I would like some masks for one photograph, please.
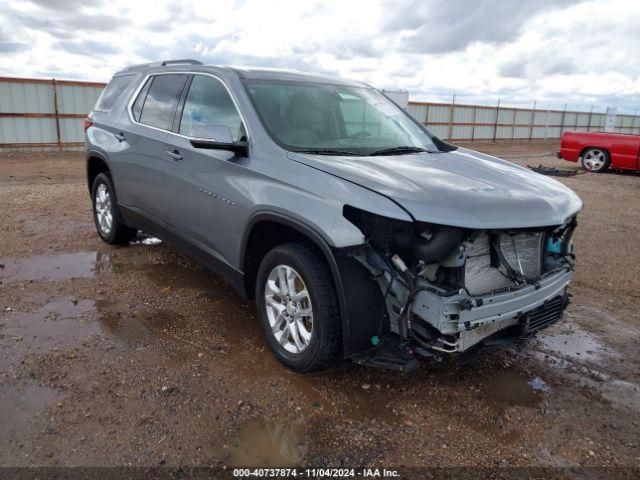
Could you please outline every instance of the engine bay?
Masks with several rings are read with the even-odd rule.
[[[366,240],[362,247],[349,254],[366,268],[378,285],[384,301],[384,330],[399,337],[401,344],[423,356],[463,352],[497,333],[511,329],[514,337],[521,339],[534,334],[532,327],[544,328],[560,318],[569,298],[566,290],[574,264],[571,236],[577,224],[575,217],[558,226],[522,229],[478,230],[391,219],[346,206],[343,215],[361,230]],[[535,321],[531,323],[527,318],[533,316]]]

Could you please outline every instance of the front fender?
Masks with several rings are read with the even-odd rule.
[[[282,213],[270,211],[262,211],[253,215],[249,221],[241,245],[242,259],[246,258],[248,240],[253,227],[260,222],[265,221],[279,223],[295,230],[306,237],[318,248],[329,267],[336,291],[341,321],[343,344],[343,356],[347,358],[363,352],[371,347],[371,337],[379,334],[382,326],[384,303],[377,284],[372,280],[370,274],[353,258],[344,254],[344,249],[337,248],[319,231],[296,218]],[[241,266],[242,272],[247,271],[243,261]],[[245,286],[248,292],[249,287]]]

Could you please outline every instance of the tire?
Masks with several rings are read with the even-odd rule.
[[[278,360],[296,372],[307,372],[325,369],[338,357],[341,343],[341,325],[337,297],[331,274],[326,263],[314,251],[300,244],[291,243],[277,246],[266,254],[259,267],[256,283],[256,301],[259,317],[268,345]],[[279,274],[283,270],[292,283],[284,282],[287,286],[283,292],[290,294],[290,288],[293,284],[292,301],[287,301],[280,287]],[[272,324],[283,327],[283,329],[272,328]],[[311,316],[305,316],[310,306]],[[282,314],[278,314],[278,309],[282,309]],[[279,329],[280,339],[276,336]],[[271,300],[267,300],[266,295],[270,296]],[[310,332],[309,338],[304,337]],[[296,336],[300,343],[295,342]]]
[[[126,226],[118,209],[113,183],[108,173],[99,173],[94,180],[91,193],[94,223],[97,231],[102,240],[109,244],[116,245],[120,245],[127,244],[136,237],[137,230]]]
[[[607,170],[610,165],[610,155],[606,150],[597,148],[589,148],[583,152],[581,162],[584,169],[594,173],[601,173]]]

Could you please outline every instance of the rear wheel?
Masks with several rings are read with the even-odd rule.
[[[95,178],[92,189],[92,198],[94,222],[98,233],[102,240],[110,244],[127,244],[136,236],[137,230],[127,227],[122,219],[118,209],[112,180],[108,173],[100,173]]]
[[[599,173],[603,172],[607,170],[610,164],[610,158],[609,153],[605,150],[600,149],[596,148],[590,148],[585,151],[582,157],[582,163],[583,167],[587,170],[595,173]]]
[[[317,254],[310,249],[299,244],[285,244],[275,248],[266,254],[259,268],[256,285],[256,301],[261,323],[269,346],[276,357],[287,366],[295,371],[306,372],[326,368],[337,356],[340,348],[341,332],[337,298],[331,275],[327,266]]]

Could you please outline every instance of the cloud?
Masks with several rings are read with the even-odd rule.
[[[548,9],[567,5],[576,2],[571,0],[540,0],[525,2],[518,0],[411,0],[400,5],[394,1],[386,4],[389,15],[383,23],[383,30],[387,32],[398,32],[402,34],[400,48],[407,52],[439,54],[463,50],[474,42],[491,43],[505,43],[518,37],[524,24],[534,15]]]
[[[83,14],[73,14],[69,16],[64,16],[59,19],[62,28],[71,28],[86,31],[101,32],[112,31],[116,31],[125,27],[131,25],[131,21],[126,18],[102,14],[91,14],[85,13]]]
[[[520,58],[503,63],[498,66],[498,74],[503,77],[507,77],[523,79],[530,77],[560,75],[570,75],[580,72],[580,67],[572,58],[558,58],[547,56],[539,56],[535,58]]]
[[[124,17],[117,17],[105,12],[101,13],[94,13],[87,11],[82,6],[87,3],[72,1],[67,3],[55,1],[51,2],[35,2],[35,11],[26,11],[17,9],[12,6],[5,5],[2,12],[3,22],[9,25],[17,25],[28,29],[46,33],[54,37],[62,39],[71,39],[83,32],[99,33],[106,32],[114,32],[130,25],[131,21]]]
[[[119,53],[121,50],[115,44],[90,40],[59,40],[54,44],[54,48],[63,50],[69,53],[83,55],[106,55]]]
[[[17,41],[9,34],[3,31],[0,31],[0,53],[4,53],[9,54],[22,52],[27,50],[30,48],[30,44],[26,42],[22,41]]]
[[[378,45],[376,40],[368,37],[359,37],[352,35],[348,37],[344,36],[337,38],[330,38],[323,42],[314,41],[295,44],[291,47],[292,53],[312,55],[321,52],[330,54],[339,60],[347,60],[357,58],[378,58],[384,54],[384,50]]]
[[[207,63],[293,69],[352,78],[381,88],[408,89],[413,99],[451,101],[453,93],[461,103],[507,104],[532,105],[534,98],[541,107],[552,108],[569,103],[570,107],[610,104],[629,111],[640,107],[640,31],[636,22],[640,15],[640,3],[623,0],[453,0],[319,0],[315,1],[279,0],[275,3],[258,0],[183,0],[108,0],[0,0],[0,53],[11,60],[0,64],[0,75],[61,77],[103,81],[127,65],[173,58],[195,58]]]
[[[18,53],[26,50],[29,48],[29,44],[22,42],[9,41],[5,40],[0,40],[0,53],[8,53],[6,54],[14,53]]]
[[[47,10],[68,12],[71,11],[76,11],[88,4],[85,0],[31,0],[31,3]],[[91,5],[95,8],[104,4],[103,0],[92,0]]]
[[[516,59],[500,64],[498,67],[498,74],[503,77],[519,78],[522,79],[526,78],[527,59]]]

